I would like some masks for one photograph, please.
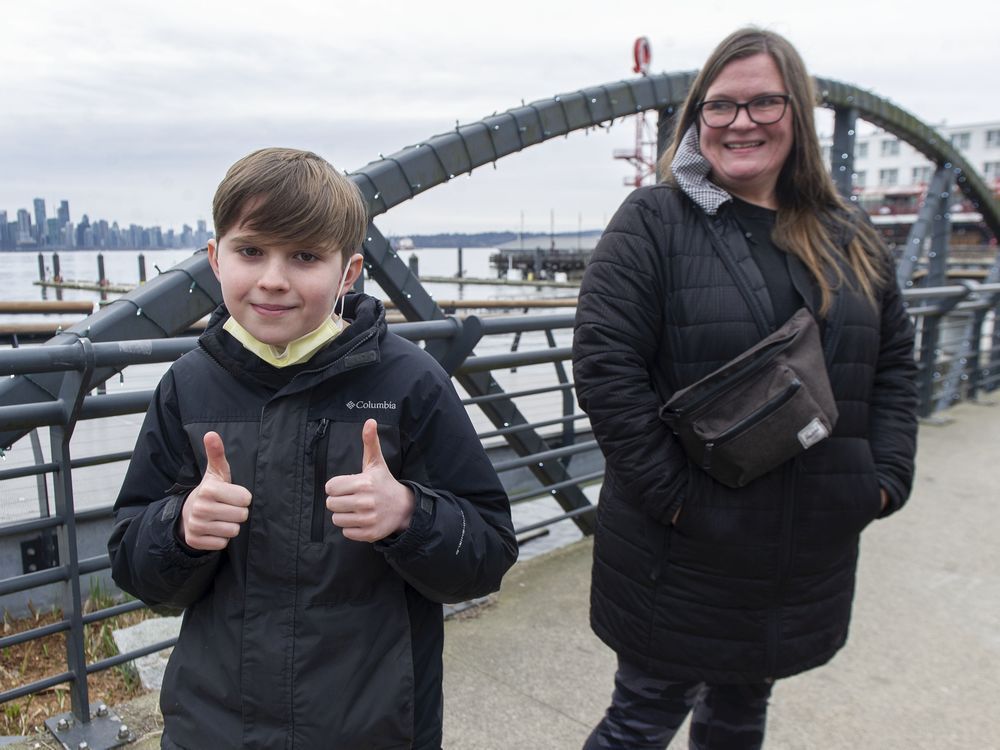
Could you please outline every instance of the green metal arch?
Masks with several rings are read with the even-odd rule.
[[[669,113],[682,104],[696,75],[694,71],[654,74],[583,89],[516,107],[438,135],[377,160],[350,174],[367,198],[372,218],[435,186],[528,147],[577,131],[602,126],[618,118],[652,110]],[[968,196],[995,237],[1000,238],[1000,204],[984,181],[945,137],[908,112],[885,99],[853,85],[816,76],[815,82],[820,101],[818,105],[838,110],[853,109],[857,115],[906,141],[937,165],[953,169],[959,188]]]
[[[948,139],[910,113],[885,99],[850,84],[818,77],[814,79],[822,105],[834,109],[854,109],[861,118],[882,128],[908,143],[937,165],[953,169],[958,186],[982,215],[983,219],[995,238],[1000,239],[1000,203],[978,173],[951,144]]]

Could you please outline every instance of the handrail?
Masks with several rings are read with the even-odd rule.
[[[925,406],[949,405],[953,398],[997,388],[1000,383],[1000,326],[994,328],[992,343],[980,348],[978,342],[987,340],[985,322],[996,323],[1000,284],[968,282],[958,285],[904,290],[903,295],[917,326],[921,382],[926,385]],[[462,345],[472,329],[477,337],[517,335],[530,332],[545,332],[549,345],[498,354],[468,355],[457,372],[489,372],[540,365],[560,365],[572,356],[569,346],[557,346],[552,332],[572,330],[574,315],[566,314],[512,315],[495,318],[451,318],[389,325],[392,331],[414,342],[439,342],[445,348]],[[168,363],[198,345],[194,337],[168,339],[143,339],[121,342],[91,342],[78,338],[59,346],[0,350],[0,376],[44,372],[82,373],[106,367],[122,368],[132,364]],[[153,395],[151,389],[80,396],[76,410],[67,408],[65,393],[52,401],[0,407],[0,431],[13,422],[26,429],[52,424],[70,432],[76,422],[144,411]],[[550,462],[565,462],[581,453],[599,458],[598,444],[588,431],[578,436],[573,426],[586,420],[586,415],[565,407],[562,416],[515,423],[482,432],[479,439],[506,438],[518,432],[554,428],[547,446],[527,455],[496,458],[495,469],[506,475]],[[106,553],[37,571],[0,580],[0,596],[72,580],[88,573],[106,570],[110,564]],[[0,470],[0,481],[56,472],[70,474],[76,469],[129,460],[130,451],[113,452]],[[591,463],[565,479],[539,483],[510,492],[510,500],[515,507],[566,489],[602,481],[603,469],[594,470]],[[558,394],[572,398],[573,382],[549,375],[551,382],[515,390],[466,398],[463,403],[470,409],[486,402]],[[69,516],[59,514],[0,525],[0,539],[11,539],[33,533],[49,533],[67,523]],[[0,702],[81,678],[81,674],[73,670],[0,693]],[[520,536],[554,523],[583,520],[593,513],[594,505],[567,509],[546,519],[521,525],[516,530]],[[78,627],[70,619],[0,639],[0,648]],[[971,356],[933,341],[921,341],[926,330],[935,332],[931,339],[962,329],[964,348],[975,342]],[[158,644],[81,667],[88,674],[160,649],[164,644]],[[144,605],[130,602],[77,617],[78,624],[95,622]],[[110,507],[71,512],[75,523],[110,517]],[[944,376],[947,368],[961,368],[964,378]],[[951,383],[952,393],[940,390]]]

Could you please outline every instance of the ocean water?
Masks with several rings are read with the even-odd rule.
[[[66,289],[61,291],[39,286],[38,252],[0,252],[0,272],[4,281],[0,288],[0,300],[53,300],[57,299],[99,302],[102,296],[98,292]],[[98,256],[103,255],[106,279],[113,285],[134,285],[139,283],[139,251],[65,251],[59,253],[60,272],[64,280],[94,283],[98,280]],[[464,285],[449,283],[427,283],[426,288],[437,299],[513,299],[545,297],[573,296],[573,289],[495,285]],[[412,253],[417,256],[420,274],[424,276],[455,276],[458,268],[458,252],[456,248],[427,248],[400,252],[406,262]],[[462,265],[465,276],[482,279],[494,278],[497,274],[488,261],[494,248],[465,248],[462,252]],[[148,279],[190,257],[195,249],[143,251]],[[0,315],[1,322],[45,320],[45,315]],[[385,300],[386,295],[373,281],[365,280],[366,292]],[[50,278],[54,264],[53,252],[43,252],[43,261]]]
[[[138,414],[79,423],[71,445],[75,458],[131,449],[143,417]],[[56,291],[35,285],[39,275],[37,253],[7,253],[0,253],[0,268],[4,282],[0,287],[0,300],[57,299]],[[528,299],[575,296],[574,290],[531,286],[474,285],[453,283],[427,283],[427,290],[437,299]],[[51,509],[53,493],[51,476],[41,497],[35,477],[0,482],[0,524],[37,517],[46,506]],[[127,464],[118,463],[74,470],[75,505],[79,510],[111,505]],[[493,372],[496,379],[507,392],[533,389],[556,383],[557,370],[551,363]],[[111,251],[103,253],[106,276],[112,284],[138,284],[138,251]],[[415,250],[422,276],[453,276],[459,266],[455,247]],[[152,390],[168,365],[130,366],[121,377],[107,383],[108,391]],[[64,280],[97,281],[97,251],[60,252],[60,269]],[[6,468],[31,464],[49,457],[48,430],[39,429],[40,451],[26,437],[4,452],[2,466]],[[530,422],[562,416],[562,399],[558,393],[521,397],[516,403]],[[548,535],[525,545],[522,553],[525,558],[581,537],[573,522],[567,521],[550,526]],[[543,498],[514,506],[515,526],[522,527],[562,513],[552,498]],[[489,264],[490,248],[465,248],[462,257],[465,276],[490,279],[496,274]],[[144,251],[148,279],[192,255],[193,249]],[[510,351],[514,342],[513,334],[484,338],[475,351],[481,355]],[[82,316],[62,314],[55,316],[33,315],[0,315],[0,323],[27,322],[56,318],[61,322],[74,322]],[[522,352],[549,346],[543,332],[523,333],[517,348]],[[61,290],[61,299],[98,302],[101,294],[82,290]],[[468,411],[478,431],[485,432],[494,429],[484,415],[474,406]],[[570,345],[571,330],[554,331],[557,347]],[[385,295],[373,281],[366,281],[366,292],[385,300]],[[573,306],[538,311],[542,314],[572,313]],[[52,269],[51,253],[43,254],[45,265]],[[489,438],[487,445],[502,445],[502,438]],[[590,487],[585,492],[594,499],[597,487]]]

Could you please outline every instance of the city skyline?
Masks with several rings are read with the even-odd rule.
[[[32,200],[33,213],[26,208],[18,208],[13,211],[14,220],[9,220],[7,209],[0,208],[0,251],[14,251],[86,249],[115,250],[176,249],[192,247],[202,247],[213,234],[204,219],[195,220],[195,228],[184,222],[179,233],[172,226],[165,230],[159,225],[145,226],[132,222],[126,227],[116,220],[96,219],[91,221],[87,212],[82,213],[79,222],[73,222],[68,199],[60,199],[55,217],[48,217],[46,199],[37,197]]]

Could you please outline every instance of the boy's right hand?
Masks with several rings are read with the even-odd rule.
[[[203,438],[207,461],[206,471],[200,483],[190,494],[182,506],[180,530],[183,542],[189,547],[198,550],[221,550],[239,533],[240,525],[248,519],[251,493],[247,488],[231,483],[231,475],[222,439],[217,432],[209,431]]]

